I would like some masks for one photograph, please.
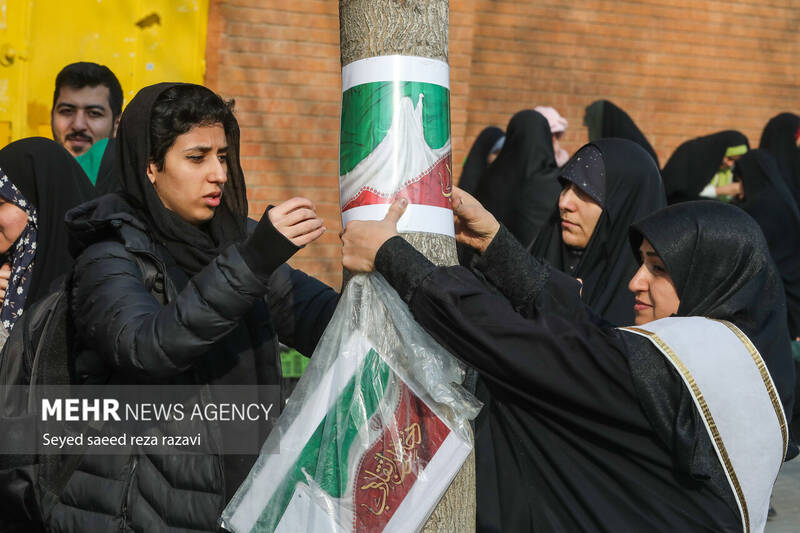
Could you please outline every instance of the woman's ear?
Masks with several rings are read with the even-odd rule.
[[[146,173],[149,180],[156,187],[156,178],[158,171],[156,163],[150,160],[147,167]]]

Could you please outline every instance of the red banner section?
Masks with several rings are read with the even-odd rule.
[[[450,198],[452,194],[452,181],[450,159],[450,153],[439,160],[431,167],[421,174],[408,182],[395,193],[389,196],[368,187],[364,187],[361,192],[343,206],[342,211],[357,207],[369,205],[392,204],[396,199],[404,197],[412,204],[425,205],[450,209],[451,207]]]
[[[382,531],[414,484],[420,473],[436,453],[450,432],[443,422],[406,386],[402,385],[399,404],[393,419],[384,432],[363,456],[358,468],[354,491],[354,531]]]

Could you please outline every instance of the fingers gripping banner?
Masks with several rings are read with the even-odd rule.
[[[296,532],[419,531],[473,447],[467,422],[477,414],[480,405],[460,387],[464,373],[461,365],[419,327],[398,295],[378,274],[356,276],[350,281],[334,316],[275,429],[266,442],[256,465],[223,514],[222,526],[234,532],[257,531]]]
[[[425,58],[398,56],[380,56],[353,62],[343,68],[343,87],[340,141],[340,199],[344,226],[351,220],[378,220],[384,217],[389,205],[399,197],[409,199],[409,207],[397,226],[401,232],[430,232],[454,236],[450,198],[452,193],[450,120],[449,111],[449,68],[447,63]]]

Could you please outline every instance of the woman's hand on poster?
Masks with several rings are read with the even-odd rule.
[[[370,272],[374,270],[374,264],[376,255],[381,246],[389,239],[399,234],[397,230],[397,223],[405,211],[408,201],[404,198],[400,198],[391,205],[384,219],[379,221],[351,221],[346,227],[341,236],[343,247],[343,266],[349,270],[356,272]]]
[[[458,187],[454,187],[452,198],[456,240],[461,243],[471,247],[482,253],[484,252],[499,231],[500,225],[494,216],[487,210],[472,196]]]
[[[276,229],[297,247],[302,247],[320,237],[326,230],[322,219],[317,216],[313,202],[307,198],[295,197],[271,208],[268,212],[269,220]]]
[[[0,268],[0,306],[4,302],[8,287],[11,274],[11,265],[8,263],[4,263]]]

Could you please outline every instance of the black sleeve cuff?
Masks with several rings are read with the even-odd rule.
[[[547,283],[550,277],[551,269],[531,255],[502,224],[500,229],[486,250],[474,263],[474,267],[485,275],[487,279],[507,297],[515,307],[531,301],[537,296]]]
[[[436,269],[435,265],[399,235],[386,241],[377,252],[375,260],[375,269],[391,284],[406,303],[410,303],[415,291],[422,281]]]
[[[299,249],[273,226],[266,212],[246,240],[238,245],[239,252],[247,265],[262,282],[268,284],[270,276],[277,267],[284,263],[296,253]]]

